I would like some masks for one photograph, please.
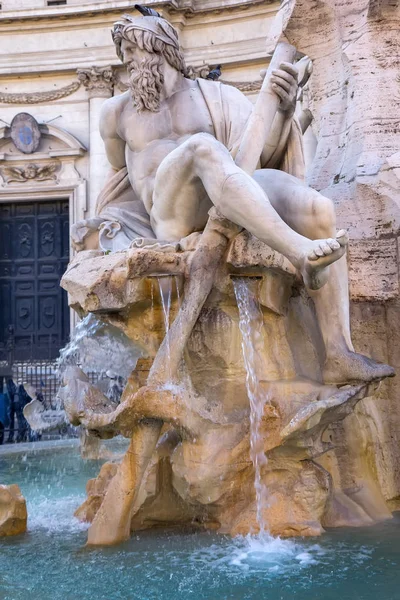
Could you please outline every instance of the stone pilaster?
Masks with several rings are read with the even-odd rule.
[[[101,107],[105,99],[109,98],[113,95],[114,77],[112,69],[110,66],[103,67],[95,66],[88,68],[82,68],[77,70],[78,77],[88,92],[89,100],[89,120],[90,134],[89,157],[89,196],[88,217],[95,215],[95,210],[97,198],[103,186],[110,167],[106,156],[104,144],[101,138],[99,130],[99,120]]]

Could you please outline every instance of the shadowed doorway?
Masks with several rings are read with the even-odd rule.
[[[66,292],[60,288],[59,283],[68,263],[69,257],[69,200],[33,200],[28,202],[0,203],[0,360],[22,361],[49,360],[57,358],[60,349],[68,341],[69,331],[69,311]]]

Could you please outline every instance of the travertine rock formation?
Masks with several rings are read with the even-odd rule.
[[[88,480],[86,487],[87,499],[75,512],[74,516],[83,521],[92,521],[100,506],[111,479],[116,473],[117,469],[117,465],[111,462],[108,462],[103,464],[97,478]]]
[[[140,470],[139,492],[128,514],[131,530],[171,524],[203,527],[233,534],[257,531],[253,465],[250,458],[249,431],[249,407],[236,303],[231,277],[246,272],[255,276],[253,287],[262,307],[264,324],[268,337],[263,342],[261,384],[265,402],[262,430],[263,445],[268,461],[261,472],[270,498],[263,513],[272,533],[283,535],[318,535],[324,526],[368,524],[390,516],[369,488],[364,491],[372,516],[366,517],[364,499],[341,487],[332,485],[331,469],[323,469],[315,459],[331,449],[332,443],[325,433],[328,424],[342,420],[353,411],[359,400],[371,394],[376,384],[361,384],[339,388],[321,384],[322,355],[319,351],[321,341],[312,306],[290,265],[279,255],[250,236],[242,234],[233,242],[187,345],[181,385],[151,389],[145,385],[153,359],[164,336],[165,329],[159,283],[165,294],[167,279],[145,274],[160,271],[164,265],[177,275],[171,277],[171,322],[177,313],[179,290],[193,252],[167,253],[134,249],[109,255],[94,251],[79,253],[64,276],[63,283],[78,310],[91,311],[122,329],[142,353],[117,409],[97,390],[77,368],[67,368],[60,394],[71,422],[80,423],[95,435],[111,437],[120,433],[132,439],[130,449],[118,470],[115,464],[104,465],[98,478],[88,483],[88,498],[76,514],[80,519],[102,523],[101,543],[112,543],[116,531],[107,531],[106,520],[99,509],[109,489],[109,504],[117,506],[122,494],[132,493]],[[160,434],[150,461],[140,469],[140,432],[137,427],[143,418],[160,424]],[[98,544],[98,538],[92,537],[89,529],[89,542]]]
[[[27,527],[27,514],[26,503],[21,493],[19,486],[15,484],[10,485],[0,485],[0,537],[17,535],[25,532]]]

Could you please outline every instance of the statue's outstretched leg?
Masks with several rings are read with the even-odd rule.
[[[196,134],[166,157],[157,171],[151,216],[153,228],[159,238],[177,240],[203,226],[208,198],[226,218],[245,228],[257,237],[287,257],[301,272],[306,285],[311,290],[321,289],[314,299],[322,333],[326,348],[325,381],[331,383],[346,383],[356,381],[369,381],[393,375],[393,369],[354,352],[350,338],[347,270],[345,259],[338,261],[346,253],[347,237],[345,231],[335,235],[335,213],[331,201],[287,173],[267,169],[256,172],[253,179],[236,166],[227,149],[209,134]],[[332,276],[328,283],[329,271]]]
[[[352,344],[350,331],[348,275],[346,257],[344,256],[329,267],[329,277],[327,283],[319,290],[309,292],[314,301],[319,324],[326,351],[326,357],[323,373],[325,383],[334,384],[342,384],[362,381],[366,382],[394,375],[393,367],[377,362],[363,355],[356,353]],[[333,236],[336,229],[336,217],[332,201],[314,190],[306,186],[299,180],[281,171],[271,170],[260,170],[255,173],[254,178],[267,194],[273,206],[290,227],[307,237],[324,237]]]
[[[324,341],[326,353],[326,358],[323,370],[324,383],[333,384],[356,383],[362,381],[366,382],[392,376],[396,373],[391,366],[377,362],[371,358],[355,352],[350,336],[348,277],[347,264],[344,256],[340,261],[331,266],[328,282],[323,288],[314,292],[310,291],[310,296],[313,298],[321,332]]]
[[[227,149],[211,135],[202,133],[195,135],[169,154],[162,162],[157,172],[151,214],[152,226],[158,238],[177,240],[204,226],[210,200],[223,216],[251,233],[288,258],[296,268],[300,270],[309,288],[317,289],[326,283],[328,266],[339,259],[346,252],[347,236],[343,231],[336,235],[321,239],[310,239],[296,232],[288,226],[273,207],[265,193],[255,181],[235,164]]]

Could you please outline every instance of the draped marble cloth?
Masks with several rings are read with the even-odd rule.
[[[151,227],[150,218],[142,202],[135,194],[131,186],[128,175],[128,169],[124,167],[111,176],[97,199],[96,215],[102,219],[99,239],[101,247],[105,250],[119,250],[129,247],[133,239],[140,238],[134,243],[138,246],[155,242],[155,235]],[[216,139],[226,147],[234,158],[238,150],[247,123],[253,109],[253,104],[242,94],[238,93],[234,103],[226,94],[227,85],[212,81],[197,78],[197,84],[200,88],[211,115]],[[262,168],[277,168],[285,171],[301,179],[304,177],[304,159],[302,141],[302,134],[297,119],[293,117],[286,147],[282,153],[275,152],[266,164],[258,164]]]

